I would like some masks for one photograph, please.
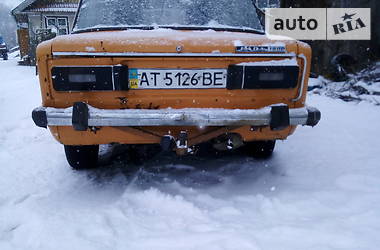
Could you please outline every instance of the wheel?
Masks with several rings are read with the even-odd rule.
[[[5,53],[3,55],[3,60],[8,60],[8,55],[9,54]]]
[[[329,70],[334,81],[345,81],[349,79],[349,74],[353,74],[355,71],[355,69],[358,65],[358,61],[352,56],[348,54],[338,54],[333,57],[330,61]]]
[[[246,142],[244,146],[245,151],[251,156],[257,158],[265,159],[270,157],[272,154],[274,150],[275,146],[275,140],[270,140],[268,141],[258,141]]]
[[[97,165],[98,159],[99,145],[76,146],[66,145],[64,146],[64,147],[67,160],[70,166],[76,170],[87,169],[95,168]]]

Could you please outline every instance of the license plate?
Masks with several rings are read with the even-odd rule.
[[[133,69],[133,68],[129,70],[129,87],[132,89],[198,89],[221,88],[226,88],[227,78],[227,69]]]

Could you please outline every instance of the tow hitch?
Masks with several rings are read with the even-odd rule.
[[[188,135],[186,131],[181,131],[178,137],[176,144],[176,151],[177,155],[182,156],[188,154],[189,150],[188,145]]]
[[[181,156],[186,155],[190,152],[191,152],[191,150],[188,146],[188,133],[185,131],[181,131],[176,140],[172,135],[166,135],[161,138],[161,142],[160,143],[162,150],[166,152],[170,152],[175,151],[177,155]]]

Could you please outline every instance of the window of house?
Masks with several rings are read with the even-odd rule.
[[[59,35],[65,35],[69,33],[68,17],[46,17],[46,28],[51,29]]]
[[[47,18],[47,26],[55,26],[56,24],[56,19],[54,18]]]
[[[58,18],[58,25],[63,26],[67,26],[67,19],[65,18]]]
[[[280,0],[255,0],[257,5],[258,5],[258,7],[263,9],[266,8],[279,8],[280,6]]]

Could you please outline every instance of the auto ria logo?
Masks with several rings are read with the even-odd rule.
[[[353,16],[357,15],[355,14],[357,13],[351,14],[344,13],[346,14],[340,18],[344,19],[343,20],[343,21],[344,22],[333,25],[333,27],[335,35],[339,35],[338,34],[347,32],[355,30],[362,28],[365,28],[366,26],[360,17],[355,20],[353,20]]]
[[[314,40],[371,40],[371,12],[369,8],[272,8],[270,9],[266,9],[266,18],[265,22],[267,35],[271,38],[276,39],[287,39]]]

